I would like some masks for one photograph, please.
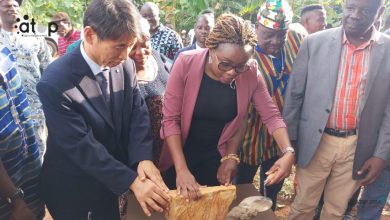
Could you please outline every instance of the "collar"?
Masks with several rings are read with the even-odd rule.
[[[152,35],[155,35],[163,31],[164,31],[165,27],[164,25],[160,23],[158,27],[156,29],[155,33]]]
[[[200,47],[197,43],[196,41],[195,45],[195,49],[201,49],[203,47]]]
[[[262,49],[259,45],[258,43],[255,48],[258,53],[264,54],[263,50]]]
[[[66,39],[70,39],[76,34],[76,30],[73,28],[69,31],[69,35],[64,37]]]
[[[99,65],[90,58],[86,52],[84,48],[84,42],[82,41],[80,46],[80,50],[83,57],[92,71],[95,76],[101,72],[103,71],[101,70],[107,69],[104,67]]]
[[[365,47],[370,44],[375,42],[378,41],[378,40],[380,36],[379,32],[377,31],[375,27],[373,27],[373,28],[370,39],[366,42],[364,42],[358,47]],[[347,44],[351,44],[348,39],[346,35],[344,30],[343,29],[343,34],[342,43],[343,45]]]

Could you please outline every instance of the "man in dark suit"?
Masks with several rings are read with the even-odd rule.
[[[210,14],[200,14],[198,17],[194,27],[195,33],[195,39],[196,41],[191,45],[181,49],[176,53],[174,60],[175,61],[179,55],[181,53],[185,51],[192,50],[200,48],[205,48],[205,42],[208,35],[214,26],[214,16]]]
[[[150,216],[151,211],[163,211],[169,200],[166,187],[162,180],[159,172],[150,160],[152,159],[152,140],[150,136],[149,120],[146,106],[140,94],[135,76],[135,68],[133,62],[128,59],[128,55],[136,41],[139,31],[139,15],[134,5],[129,0],[94,0],[85,12],[84,21],[84,40],[78,48],[54,62],[47,69],[37,87],[47,121],[48,133],[48,146],[41,175],[41,187],[42,195],[51,214],[56,219],[105,219],[119,219],[118,196],[130,189],[138,200],[146,215]]]

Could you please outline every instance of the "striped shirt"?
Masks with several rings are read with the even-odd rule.
[[[68,47],[68,46],[72,44],[76,41],[80,39],[81,32],[79,30],[75,30],[73,29],[69,32],[71,32],[68,37],[59,37],[58,42],[59,55],[61,56],[65,54]]]
[[[344,33],[342,50],[336,89],[331,113],[327,123],[327,127],[340,130],[351,130],[357,128],[359,105],[364,94],[365,84],[366,84],[371,51],[372,43],[374,42],[377,35],[375,29],[370,40],[358,46],[356,46],[349,42],[345,34]]]
[[[272,57],[264,53],[258,45],[254,55],[258,63],[258,68],[266,83],[269,93],[281,112],[283,108],[284,97],[289,77],[298,51],[303,40],[304,35],[294,31],[288,30],[287,40],[283,48],[279,57]],[[250,104],[248,114],[248,123],[242,145],[240,148],[240,157],[243,162],[250,165],[258,165],[262,162],[270,159],[278,155],[278,150],[277,145],[267,128],[265,124],[263,124],[253,105]]]
[[[39,189],[39,179],[38,178],[41,166],[38,147],[35,140],[33,126],[28,102],[25,94],[22,88],[22,84],[21,79],[15,68],[15,59],[11,53],[6,47],[0,46],[0,73],[2,77],[0,77],[0,157],[5,169],[16,187],[22,188],[25,194],[24,200],[29,207],[37,217],[41,218],[44,214],[44,206],[42,201],[38,195]],[[11,208],[5,199],[0,197],[0,219],[10,219]]]

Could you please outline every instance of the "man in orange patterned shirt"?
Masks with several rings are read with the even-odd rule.
[[[289,130],[289,134],[297,149],[297,174],[298,183],[297,194],[291,209],[289,220],[312,219],[314,210],[323,190],[324,192],[324,205],[321,215],[321,219],[326,220],[341,219],[344,213],[349,199],[359,186],[372,184],[380,174],[390,157],[390,64],[384,57],[390,57],[390,39],[377,31],[373,25],[376,20],[384,13],[384,0],[346,0],[344,10],[342,27],[328,30],[309,36],[305,39],[295,62],[285,97],[284,114]]]

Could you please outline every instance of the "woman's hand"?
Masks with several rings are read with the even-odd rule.
[[[199,189],[201,187],[197,182],[194,177],[188,169],[186,169],[181,171],[177,171],[176,179],[177,193],[183,196],[186,200],[188,203],[191,199],[196,200],[200,198],[201,196]]]
[[[217,178],[221,185],[225,185],[226,186],[231,184],[231,179],[236,175],[237,167],[237,161],[236,161],[233,159],[226,159],[228,160],[224,160],[219,167],[217,173]]]
[[[290,175],[292,166],[294,164],[295,160],[295,155],[290,152],[285,153],[280,159],[277,160],[270,170],[266,172],[266,175],[268,175],[267,180],[266,178],[265,182],[266,185],[270,185],[281,182],[284,179]]]

